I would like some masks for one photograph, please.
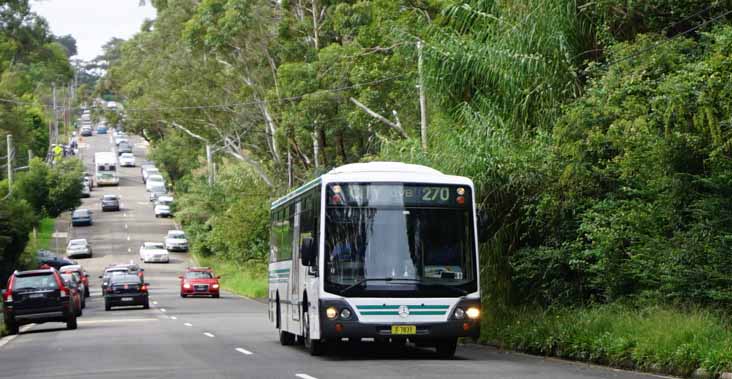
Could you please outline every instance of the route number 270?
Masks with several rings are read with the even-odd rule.
[[[442,201],[448,201],[450,197],[450,193],[449,188],[445,187],[424,187],[422,191],[422,200],[427,202]]]

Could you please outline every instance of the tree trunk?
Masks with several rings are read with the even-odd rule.
[[[322,160],[322,162],[324,166],[328,166],[328,161],[326,151],[326,139],[325,132],[323,127],[318,128],[319,136],[319,144],[321,148]]]

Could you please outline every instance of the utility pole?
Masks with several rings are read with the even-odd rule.
[[[423,150],[427,150],[427,119],[426,100],[424,87],[423,70],[423,53],[422,55],[423,46],[422,41],[418,39],[417,43],[418,55],[418,71],[419,81],[418,85],[419,89],[420,114],[421,126],[421,144]]]
[[[52,91],[53,105],[52,103],[53,111],[53,132],[51,136],[49,136],[49,139],[53,141],[52,143],[54,144],[58,144],[58,125],[56,97],[56,89],[55,82],[52,86]]]
[[[14,153],[13,148],[13,138],[11,134],[7,134],[7,168],[8,190],[8,194],[12,194],[13,177],[13,173],[14,169],[13,164],[13,157]]]
[[[212,154],[211,147],[207,142],[206,147],[206,154],[207,166],[208,180],[208,184],[210,187],[213,183],[213,167]]]

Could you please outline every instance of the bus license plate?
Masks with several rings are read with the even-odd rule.
[[[391,330],[391,334],[394,335],[412,335],[416,334],[416,325],[392,325]]]
[[[134,299],[131,297],[124,297],[120,300],[125,301],[131,301]]]

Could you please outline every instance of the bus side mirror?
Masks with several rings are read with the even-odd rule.
[[[316,259],[316,251],[314,239],[311,237],[304,237],[301,242],[300,251],[301,264],[304,266],[313,266]]]
[[[484,243],[488,241],[489,235],[488,231],[491,223],[491,221],[487,211],[479,209],[477,213],[478,218],[477,219],[477,227],[478,243]]]

